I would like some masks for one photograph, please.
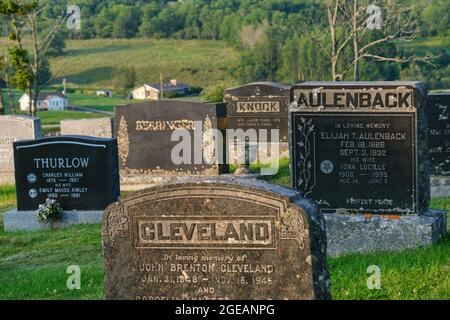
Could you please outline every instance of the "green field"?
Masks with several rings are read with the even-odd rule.
[[[3,219],[0,213],[0,299],[103,299],[103,264],[100,225],[79,225],[60,230],[4,233],[3,228]],[[431,247],[392,253],[352,254],[335,259],[328,259],[332,280],[332,299],[450,299],[450,233],[438,244]],[[76,265],[81,268],[81,290],[69,290],[66,286],[67,276],[67,266]],[[381,290],[369,290],[366,285],[368,275],[366,272],[369,265],[378,265],[381,271]],[[15,206],[15,192],[13,187],[0,186],[0,212]],[[279,174],[271,180],[283,184],[289,183],[289,170],[284,159]],[[434,199],[431,204],[431,208],[450,210],[450,197],[446,198]]]
[[[121,67],[134,67],[136,71],[137,84],[159,82],[161,71],[166,81],[173,78],[191,85],[205,88],[214,86],[218,84],[230,84],[233,80],[227,69],[238,62],[238,53],[221,41],[193,40],[167,40],[145,39],[129,39],[125,40],[113,39],[94,39],[92,40],[76,40],[68,41],[64,56],[57,57],[50,60],[52,73],[58,78],[56,82],[60,83],[61,78],[66,78],[68,83],[76,88],[80,86],[93,88],[112,87],[114,78],[117,74],[117,70]]]

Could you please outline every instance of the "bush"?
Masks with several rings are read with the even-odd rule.
[[[225,87],[219,85],[212,89],[208,90],[203,93],[204,99],[204,100],[212,102],[223,102],[224,94]]]

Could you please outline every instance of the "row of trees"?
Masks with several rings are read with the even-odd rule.
[[[48,60],[49,55],[61,52],[64,46],[64,40],[59,32],[67,17],[66,10],[50,17],[44,14],[50,6],[48,2],[43,4],[38,1],[1,0],[0,5],[0,15],[3,23],[1,25],[5,32],[6,37],[3,41],[2,50],[0,54],[0,114],[4,112],[6,100],[16,113],[13,88],[19,89],[27,93],[31,98],[29,104],[29,114],[35,117],[37,108],[37,97],[42,87],[48,84],[51,79],[51,75]],[[6,99],[2,89],[6,88]]]

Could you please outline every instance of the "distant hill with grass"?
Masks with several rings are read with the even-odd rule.
[[[235,66],[239,58],[239,53],[234,49],[226,45],[224,41],[204,40],[122,39],[94,39],[90,40],[68,40],[64,55],[49,59],[52,73],[56,78],[54,84],[60,83],[64,77],[69,86],[87,88],[113,87],[115,78],[117,77],[121,67],[134,67],[136,71],[136,84],[159,82],[161,71],[165,80],[173,79],[203,88],[213,87],[219,85],[233,85],[233,78],[229,72],[229,68]]]

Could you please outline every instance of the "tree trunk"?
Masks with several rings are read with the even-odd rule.
[[[354,57],[353,76],[353,80],[358,82],[359,78],[359,38],[357,22],[358,5],[358,1],[354,0],[352,28],[353,30],[353,41]]]
[[[34,55],[33,68],[34,75],[33,80],[32,89],[34,96],[33,102],[31,108],[31,114],[34,118],[36,116],[37,108],[37,103],[39,91],[38,84],[40,73],[40,63],[39,59],[40,59],[39,53],[37,36],[36,21],[37,17],[35,11],[31,16],[31,28],[33,40],[33,51]]]
[[[3,96],[3,91],[1,87],[0,90],[0,115],[4,115],[6,113],[5,106],[5,102]]]

